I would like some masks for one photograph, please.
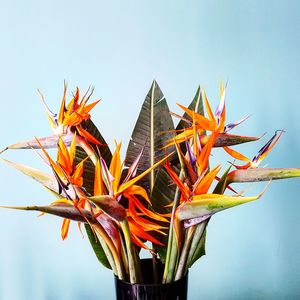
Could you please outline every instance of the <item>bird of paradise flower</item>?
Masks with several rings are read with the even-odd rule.
[[[199,92],[196,101],[202,100],[206,109],[207,117],[193,108],[180,105],[185,114],[181,119],[187,124],[178,130],[167,130],[176,133],[172,139],[165,141],[165,148],[175,146],[176,152],[175,161],[173,152],[154,162],[154,142],[150,141],[151,163],[147,168],[139,169],[139,164],[144,154],[143,147],[127,169],[121,159],[121,143],[116,143],[115,150],[112,155],[101,134],[92,126],[90,113],[100,100],[88,104],[94,89],[89,89],[81,98],[78,87],[67,104],[67,85],[65,85],[59,113],[52,113],[41,94],[53,135],[48,137],[38,138],[8,146],[4,149],[40,149],[42,158],[52,170],[50,175],[30,167],[2,159],[7,163],[38,181],[59,199],[46,206],[7,207],[24,210],[34,210],[58,216],[63,218],[61,233],[62,239],[67,238],[71,220],[78,222],[79,228],[83,222],[91,229],[94,240],[100,244],[106,260],[101,261],[106,265],[122,280],[128,280],[132,283],[142,282],[138,251],[140,247],[150,251],[155,257],[159,257],[154,246],[150,248],[146,242],[150,242],[160,247],[166,247],[166,252],[163,279],[165,283],[179,279],[186,274],[187,270],[199,256],[199,250],[205,234],[205,228],[212,215],[223,210],[260,198],[262,194],[250,197],[241,196],[232,189],[231,184],[237,182],[265,181],[300,176],[300,169],[274,169],[258,168],[260,163],[275,146],[284,130],[276,131],[269,141],[263,146],[252,160],[230,147],[259,139],[254,137],[232,135],[227,133],[246,120],[247,117],[233,123],[226,124],[226,95],[227,85],[220,84],[220,101],[214,114],[203,89]],[[152,204],[156,201],[160,201],[160,197],[155,197],[147,185],[143,186],[142,179],[151,172],[151,182],[150,187],[154,189],[154,169],[163,167],[176,186],[175,196],[167,207],[170,213],[161,213],[155,210]],[[233,162],[220,178],[221,164],[210,169],[210,157],[215,146],[222,148],[234,159],[247,162],[241,166]],[[154,102],[150,106],[150,136],[154,139]],[[45,149],[57,147],[57,156],[54,160]],[[154,100],[155,84],[152,85],[150,99]],[[165,245],[162,237],[167,234],[168,241]],[[234,191],[234,195],[225,194],[226,190]],[[170,182],[166,184],[163,188],[169,189]],[[157,103],[163,103],[160,98]]]

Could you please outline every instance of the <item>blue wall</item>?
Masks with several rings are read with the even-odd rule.
[[[273,134],[274,130],[284,128],[286,132],[277,146],[263,163],[275,167],[300,167],[299,108],[300,46],[299,1],[125,1],[54,1],[1,1],[0,17],[1,39],[0,55],[1,119],[1,147],[20,140],[50,133],[43,109],[35,89],[41,89],[51,107],[57,110],[65,78],[73,89],[77,84],[84,89],[90,84],[96,85],[95,96],[103,100],[94,113],[94,120],[110,144],[116,139],[127,144],[141,104],[154,78],[158,81],[168,100],[173,111],[180,112],[174,103],[188,104],[199,83],[205,87],[210,100],[216,105],[219,80],[229,80],[228,106],[228,119],[233,121],[249,114],[253,116],[237,131],[250,135]],[[190,270],[189,299],[295,299],[300,297],[300,219],[300,180],[272,182],[265,196],[259,201],[221,213],[213,218],[209,226],[207,241],[207,255]],[[83,240],[74,223],[65,242],[60,239],[60,220],[49,216],[36,218],[36,214],[0,210],[0,300],[39,299],[114,299],[113,275],[97,263],[87,239]],[[47,204],[54,199],[31,180],[2,164],[0,169],[1,191],[0,204]],[[33,152],[5,152],[6,158],[40,167],[42,163]],[[265,140],[245,147],[243,152],[253,156]],[[251,195],[262,190],[264,185],[245,185]],[[220,153],[219,158],[226,162],[228,157]]]

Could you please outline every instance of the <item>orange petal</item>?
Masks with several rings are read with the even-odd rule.
[[[74,162],[74,160],[76,152],[77,136],[75,131],[74,135],[69,151],[70,161],[70,165],[73,166]]]
[[[164,232],[159,229],[165,229],[167,228],[156,223],[150,221],[142,217],[140,217],[135,207],[135,205],[133,201],[130,201],[129,204],[129,208],[130,214],[132,218],[135,222],[141,226],[142,226],[143,230],[148,231],[156,231],[162,234],[164,234]]]
[[[265,152],[259,157],[258,162],[259,164],[266,156],[273,148],[276,144],[283,133],[285,131],[281,131],[277,138],[275,140]]]
[[[194,111],[187,108],[177,103],[177,105],[181,108],[192,118],[194,113],[195,122],[196,121],[198,126],[199,126],[204,130],[208,130],[212,131],[216,128],[215,123],[203,116],[199,114],[194,112]]]
[[[104,191],[104,186],[102,178],[101,167],[100,160],[97,160],[95,167],[94,187],[94,196],[96,196],[103,195]]]
[[[165,166],[166,169],[168,173],[172,179],[176,184],[182,193],[182,195],[185,199],[186,200],[190,197],[190,193],[189,189],[185,186],[176,173],[171,167],[169,163],[169,161]]]
[[[149,168],[145,171],[139,175],[128,181],[129,182],[124,183],[119,187],[118,191],[119,195],[121,193],[129,187],[133,185],[138,181],[145,176],[152,170],[158,166],[169,157],[172,153],[171,153],[156,163],[151,167]]]
[[[195,189],[194,193],[195,195],[200,194],[206,194],[208,191],[213,181],[216,177],[221,168],[221,166],[216,166],[216,167],[206,174],[203,178],[199,183]]]
[[[73,113],[74,109],[74,104],[75,100],[76,99],[72,98],[67,106],[66,110],[66,114],[71,115]]]
[[[74,112],[70,114],[69,113],[65,115],[65,116],[64,120],[62,124],[66,126],[76,126],[80,124],[83,120],[88,119],[88,117],[84,118],[82,116],[75,112]]]
[[[72,201],[65,198],[60,198],[62,199],[59,199],[55,201],[51,202],[51,205],[56,205],[65,204],[69,204],[73,205],[73,202]]]
[[[146,208],[136,197],[132,196],[131,195],[130,200],[134,202],[135,206],[145,215],[151,218],[152,219],[163,222],[168,222],[168,220],[163,216]]]
[[[133,243],[139,247],[140,247],[146,250],[151,251],[153,250],[151,249],[147,246],[147,245],[143,243],[141,239],[139,238],[135,234],[131,233],[131,238]]]
[[[121,177],[122,169],[120,154],[121,143],[118,144],[116,144],[116,148],[111,161],[109,170],[111,174],[114,178],[114,180],[112,183],[113,188],[115,195],[117,192]]]
[[[251,160],[242,154],[228,147],[223,147],[224,150],[231,156],[236,159],[241,160],[247,162],[248,162]]]
[[[63,168],[63,169],[67,174],[71,174],[72,172],[73,167],[71,163],[70,156],[67,148],[62,139],[61,137],[58,142],[57,163]]]
[[[61,231],[61,235],[63,240],[67,237],[69,229],[70,221],[70,219],[64,219],[62,225]]]
[[[167,141],[165,146],[162,148],[167,148],[177,143],[179,144],[183,142],[189,138],[193,135],[193,127],[192,127],[184,129],[184,132],[178,134],[173,138],[172,139]]]
[[[216,121],[210,105],[207,98],[205,91],[203,90],[202,94],[203,96],[205,107],[209,118],[212,122],[216,123]]]
[[[72,176],[72,178],[75,182],[74,183],[76,182],[76,185],[81,186],[82,186],[83,180],[82,176],[84,168],[84,162],[90,157],[87,157],[83,160],[77,165],[76,166]]]
[[[95,101],[90,104],[86,105],[83,107],[77,112],[79,113],[83,112],[83,114],[88,114],[100,101],[101,100],[97,100]]]
[[[163,246],[163,243],[158,240],[152,236],[148,233],[143,230],[141,226],[140,226],[134,222],[129,222],[129,227],[131,232],[135,234],[137,236],[141,238],[156,244],[159,245]]]
[[[197,161],[197,165],[198,175],[200,175],[207,169],[208,165],[209,157],[212,149],[217,137],[218,137],[219,131],[217,130],[213,132],[209,138],[208,141],[203,148],[200,155],[196,157]]]
[[[101,143],[92,135],[87,131],[82,128],[83,127],[78,126],[76,127],[80,135],[85,138],[90,142],[96,145],[101,145]]]
[[[58,174],[61,179],[65,178],[66,179],[64,174],[63,173],[61,169],[53,160],[46,151],[37,138],[35,138],[41,149],[48,160],[54,171]]]
[[[130,197],[132,195],[138,195],[142,197],[150,204],[151,204],[151,202],[147,193],[145,189],[140,186],[136,185],[132,185],[132,186],[128,188],[124,191],[124,195]]]

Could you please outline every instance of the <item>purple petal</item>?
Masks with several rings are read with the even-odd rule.
[[[54,120],[57,119],[57,114],[52,112],[46,102],[44,96],[40,90],[39,89],[37,90],[39,95],[40,95],[42,101],[45,109],[48,115],[52,117],[51,118]]]
[[[201,143],[198,133],[196,136],[196,141],[198,148],[200,151],[201,153],[202,149]]]
[[[127,175],[123,182],[124,183],[131,179],[131,178],[135,177],[137,171],[138,165],[143,153],[144,149],[144,146],[141,151],[130,167],[129,167]]]
[[[262,155],[268,150],[271,145],[273,141],[276,137],[278,133],[279,132],[283,132],[283,130],[277,130],[275,133],[265,145],[259,150],[257,155],[254,157],[252,161],[255,162],[257,162],[261,155]]]
[[[215,116],[218,118],[220,117],[225,107],[225,100],[226,94],[227,82],[226,84],[223,91],[220,101],[220,102],[215,112]]]
[[[196,159],[194,154],[192,150],[188,141],[185,141],[186,146],[188,155],[189,156],[189,160],[192,166],[195,167],[196,163]]]
[[[186,220],[184,220],[184,228],[187,228],[201,223],[206,220],[212,216],[212,214],[209,214],[202,216]]]
[[[250,117],[250,116],[251,115],[247,116],[240,120],[233,123],[230,123],[226,125],[224,129],[224,133],[226,133],[231,130],[235,127],[239,125]]]

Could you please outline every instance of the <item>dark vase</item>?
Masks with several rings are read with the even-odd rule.
[[[153,268],[152,263],[152,259],[142,259],[141,262],[142,273],[144,278],[144,284],[133,284],[120,280],[115,276],[116,299],[119,300],[187,300],[188,280],[188,274],[181,279],[173,282],[164,284],[160,283],[154,283]],[[158,274],[159,282],[161,282],[163,273],[163,265],[158,265]]]

